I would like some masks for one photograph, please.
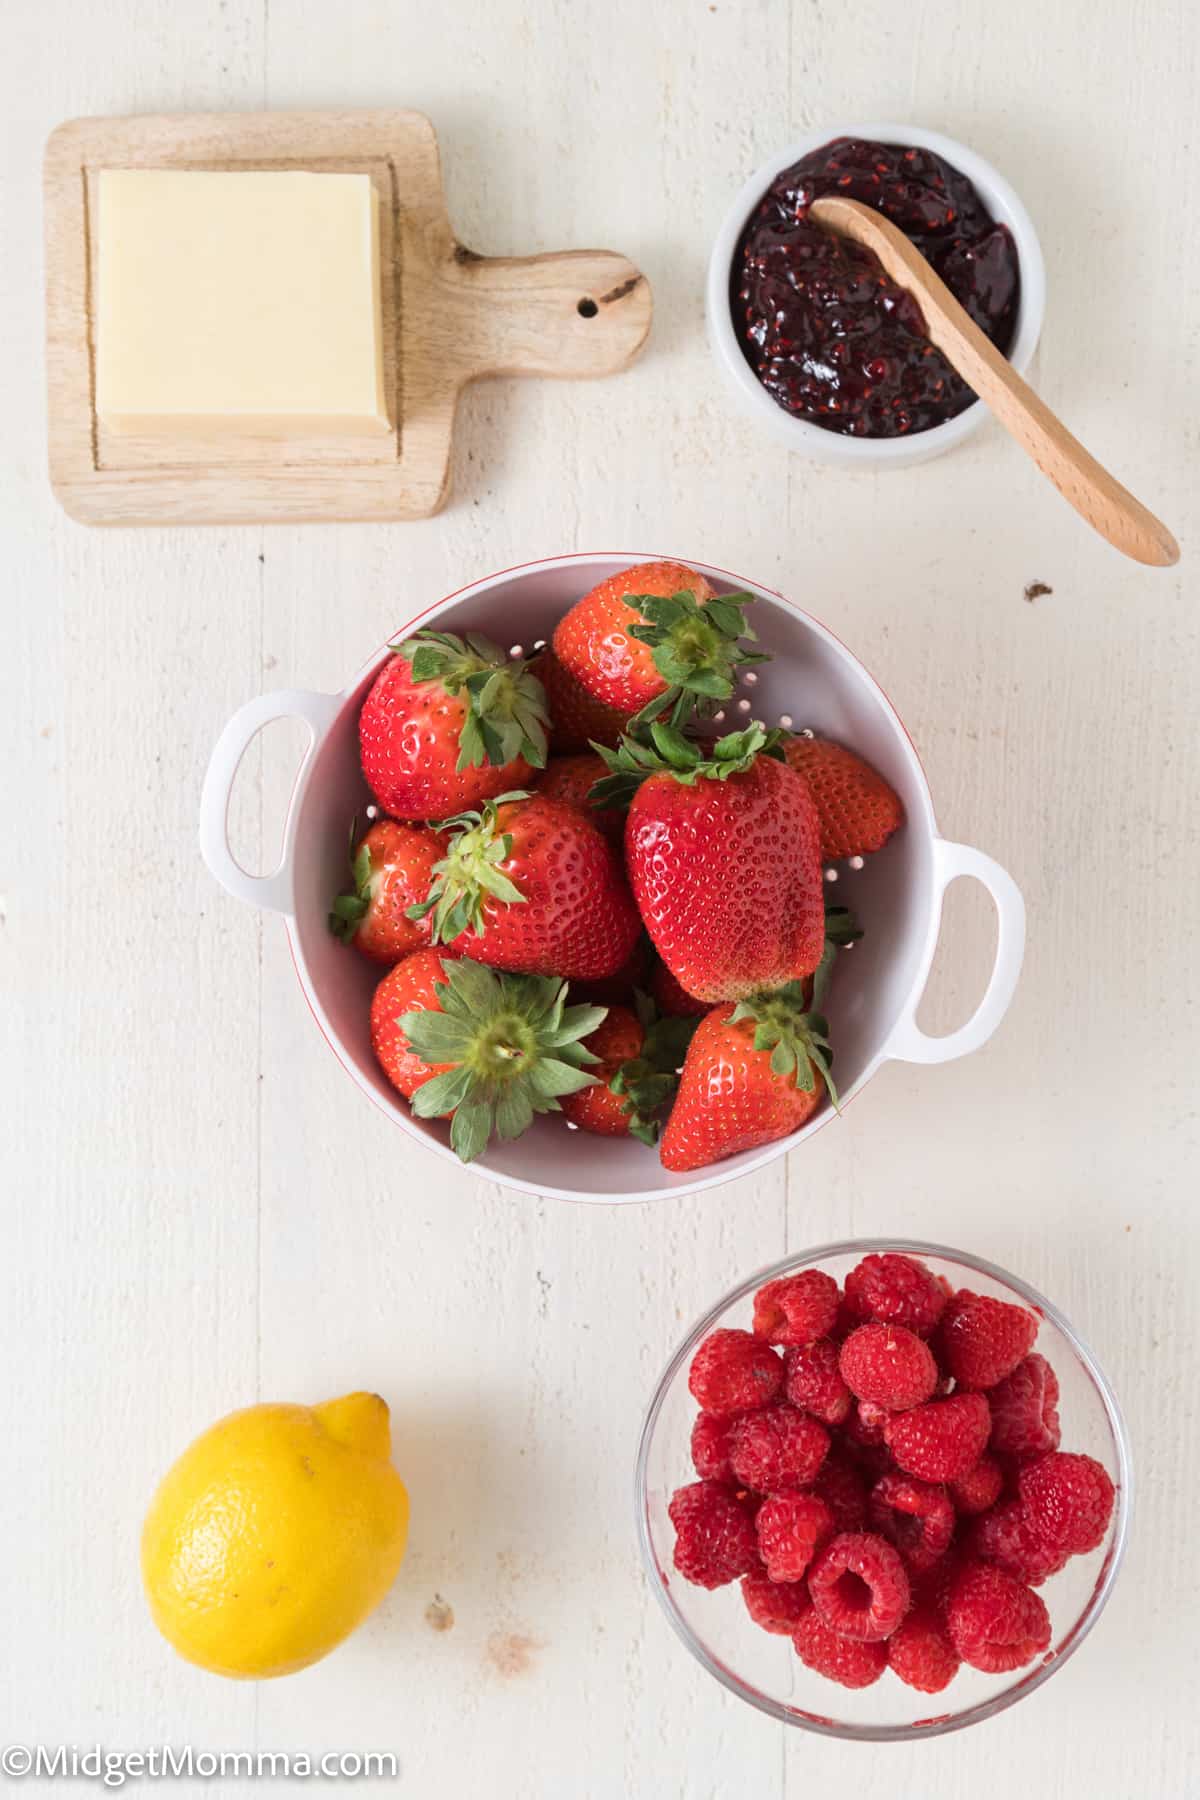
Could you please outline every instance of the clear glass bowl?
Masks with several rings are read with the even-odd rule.
[[[759,1271],[738,1284],[695,1324],[669,1361],[648,1408],[639,1446],[635,1483],[638,1534],[647,1575],[674,1631],[710,1674],[742,1699],[784,1723],[830,1736],[871,1741],[899,1741],[937,1735],[989,1718],[1042,1686],[1074,1651],[1095,1623],[1111,1592],[1125,1552],[1131,1514],[1132,1472],[1128,1434],[1115,1395],[1091,1352],[1056,1307],[1017,1277],[967,1253],[931,1244],[894,1240],[861,1240],[816,1247]],[[990,1676],[964,1666],[940,1696],[922,1696],[886,1671],[880,1681],[865,1690],[845,1690],[803,1666],[787,1637],[768,1634],[750,1620],[736,1583],[710,1592],[684,1581],[673,1566],[674,1532],[666,1511],[672,1492],[695,1478],[688,1445],[697,1408],[687,1388],[688,1367],[698,1343],[717,1327],[751,1327],[752,1295],[767,1280],[817,1265],[840,1281],[866,1253],[888,1251],[912,1254],[959,1287],[1025,1305],[1042,1319],[1035,1348],[1051,1362],[1059,1381],[1063,1449],[1087,1453],[1105,1465],[1117,1488],[1114,1515],[1105,1543],[1089,1556],[1076,1557],[1039,1589],[1051,1615],[1052,1643],[1040,1660],[1012,1674]]]

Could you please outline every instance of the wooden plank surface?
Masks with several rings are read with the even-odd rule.
[[[403,1778],[357,1791],[611,1800],[793,1800],[851,1782],[864,1797],[1190,1800],[1197,1790],[1197,1191],[1198,632],[1194,598],[1200,249],[1170,197],[1186,190],[1198,51],[1191,6],[1101,4],[817,7],[808,0],[510,7],[499,0],[440,10],[402,0],[236,0],[186,13],[155,0],[51,1],[9,19],[0,126],[0,517],[5,555],[0,936],[5,1109],[0,1335],[8,1461],[0,1514],[0,1738],[34,1743],[397,1750]],[[1020,880],[1030,908],[1029,960],[1011,1017],[987,1051],[946,1069],[886,1068],[851,1118],[760,1179],[690,1200],[613,1212],[526,1202],[427,1159],[359,1097],[312,1028],[279,930],[215,892],[195,854],[196,805],[206,751],[235,705],[270,685],[336,687],[414,606],[492,569],[557,550],[643,547],[715,561],[783,589],[824,618],[879,674],[922,750],[944,831],[993,852]],[[685,1658],[640,1579],[630,1518],[631,1457],[644,1399],[680,1330],[735,1274],[807,1242],[893,1230],[965,1245],[1017,1270],[1051,1294],[1093,1342],[1127,1406],[1142,1484],[1132,1553],[1106,1617],[1062,1675],[999,1721],[918,1749],[849,1747],[783,1731],[742,1707]],[[39,171],[44,136],[77,113],[329,105],[417,107],[437,125],[454,228],[484,255],[590,240],[620,244],[655,284],[658,327],[636,370],[598,385],[490,383],[465,396],[454,455],[455,502],[439,520],[403,526],[86,532],[56,509],[45,479]],[[1014,182],[1034,214],[1047,255],[1050,309],[1034,380],[1067,420],[1179,533],[1185,560],[1166,576],[1126,564],[1085,531],[994,427],[949,459],[897,475],[859,476],[791,460],[730,409],[702,334],[702,266],[727,199],[756,164],[799,131],[871,117],[911,118],[973,143]],[[387,1395],[415,1511],[411,1555],[387,1604],[363,1632],[317,1669],[258,1689],[224,1684],[174,1660],[149,1625],[136,1583],[136,1531],[156,1475],[197,1428],[254,1396],[310,1399],[365,1383]],[[991,951],[985,905],[954,896],[924,1023],[945,1028],[971,1006]],[[235,826],[252,862],[272,862],[299,746],[281,729],[247,759]],[[449,1631],[426,1622],[435,1595],[454,1609]]]

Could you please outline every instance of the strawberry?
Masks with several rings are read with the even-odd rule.
[[[551,756],[541,774],[534,778],[530,785],[539,793],[578,806],[615,844],[622,845],[625,821],[623,812],[616,807],[605,808],[592,805],[589,799],[591,789],[606,776],[606,768],[599,755],[591,750],[583,753]]]
[[[632,715],[655,717],[671,708],[671,722],[678,725],[701,702],[719,703],[732,697],[736,667],[766,659],[742,650],[737,640],[754,635],[745,624],[742,606],[753,598],[744,592],[716,598],[707,580],[683,565],[671,562],[640,564],[607,579],[587,594],[558,622],[552,643],[556,659],[591,696],[628,718]]]
[[[623,1005],[609,1007],[606,1019],[583,1041],[599,1061],[594,1070],[599,1084],[564,1097],[562,1109],[569,1121],[584,1130],[600,1135],[627,1136],[631,1127],[624,1097],[612,1090],[610,1082],[624,1064],[638,1057],[645,1040],[645,1030],[636,1015]]]
[[[548,718],[544,690],[523,661],[510,661],[496,644],[472,632],[465,638],[425,629],[397,646],[364,700],[358,724],[364,777],[385,812],[405,820],[431,820],[467,808],[520,785],[546,760]]]
[[[596,1084],[588,1069],[598,1061],[581,1040],[605,1018],[603,1008],[567,1005],[567,983],[554,977],[501,974],[480,964],[422,949],[400,963],[381,981],[372,1006],[372,1042],[388,1079],[412,1100],[412,1110],[418,1118],[451,1117],[450,1145],[465,1163],[477,1158],[493,1134],[507,1140],[522,1134],[536,1114],[561,1111],[559,1099]]]
[[[597,743],[611,747],[618,744],[625,727],[627,714],[596,699],[561,664],[551,649],[547,648],[538,655],[531,666],[545,692],[551,716],[550,744],[555,753],[584,752]]]
[[[427,896],[434,866],[445,848],[436,833],[424,826],[404,824],[391,819],[380,819],[368,829],[352,852],[351,865],[355,890],[336,897],[329,918],[331,930],[345,942],[352,942],[361,953],[378,962],[392,964],[429,941],[432,925],[428,920],[414,921],[407,916],[407,909]]]
[[[432,942],[453,943],[458,952],[491,966],[524,973],[588,980],[614,975],[631,955],[642,928],[616,850],[588,817],[571,804],[518,790],[485,802],[481,810],[465,812],[444,822],[440,828],[453,833],[448,851],[437,865],[426,901],[410,909],[410,917],[420,919],[432,913]]]
[[[621,1005],[611,1007],[604,1022],[584,1042],[600,1060],[595,1072],[602,1084],[563,1099],[563,1109],[569,1120],[584,1130],[603,1135],[634,1136],[648,1144],[656,1143],[660,1127],[657,1117],[669,1104],[677,1091],[679,1069],[696,1023],[691,1018],[659,1018],[652,1003],[639,994],[636,1013]]]
[[[835,1101],[825,1020],[804,1010],[803,985],[796,980],[775,993],[716,1007],[699,1021],[685,1059],[678,1093],[659,1147],[662,1163],[670,1171],[690,1171],[792,1134],[815,1113],[826,1090]]]
[[[663,1014],[685,1017],[690,1016],[698,1017],[710,1010],[712,1002],[699,999],[687,992],[672,973],[665,963],[660,961],[655,968],[651,981],[650,993]]]
[[[821,959],[825,940],[824,896],[817,815],[804,781],[772,755],[777,736],[756,725],[700,747],[658,722],[650,727],[653,748],[626,737],[619,752],[603,752],[612,774],[593,791],[597,802],[614,802],[635,787],[626,827],[626,862],[638,907],[657,952],[687,993],[710,1002],[737,1000],[814,973]]]
[[[625,963],[612,975],[603,979],[572,983],[572,1001],[586,1001],[593,1005],[633,1007],[637,990],[645,988],[650,959],[648,944],[643,932],[639,937]]]
[[[431,1065],[414,1051],[400,1020],[423,1010],[441,1011],[436,986],[444,981],[455,953],[425,948],[416,950],[397,963],[375,988],[370,1015],[371,1043],[377,1058],[390,1083],[409,1099],[425,1083],[450,1065]]]
[[[903,803],[883,777],[857,754],[834,741],[797,734],[783,739],[783,751],[788,765],[806,780],[820,820],[822,861],[828,861],[878,851],[904,820]]]

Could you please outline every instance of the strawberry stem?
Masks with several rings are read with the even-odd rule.
[[[607,1008],[585,1005],[567,1006],[568,983],[557,978],[506,974],[464,958],[445,963],[445,978],[434,990],[442,1010],[405,1013],[398,1021],[412,1049],[429,1065],[449,1065],[415,1091],[411,1109],[420,1118],[451,1116],[451,1146],[463,1162],[474,1161],[494,1134],[507,1141],[523,1133],[537,1114],[561,1111],[559,1097],[597,1083],[587,1068],[599,1060],[582,1042],[607,1016]]]
[[[459,738],[458,772],[488,764],[500,767],[522,756],[532,767],[543,768],[546,762],[550,719],[544,689],[524,659],[510,659],[495,642],[476,632],[464,636],[424,629],[391,649],[409,663],[414,683],[438,682],[450,696],[463,697],[467,710]]]

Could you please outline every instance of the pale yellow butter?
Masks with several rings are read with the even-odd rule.
[[[368,175],[301,172],[102,171],[99,176],[98,274],[95,316],[96,410],[105,426],[116,432],[166,434],[209,432],[286,437],[326,433],[379,434],[390,429],[383,379],[378,198]]]

